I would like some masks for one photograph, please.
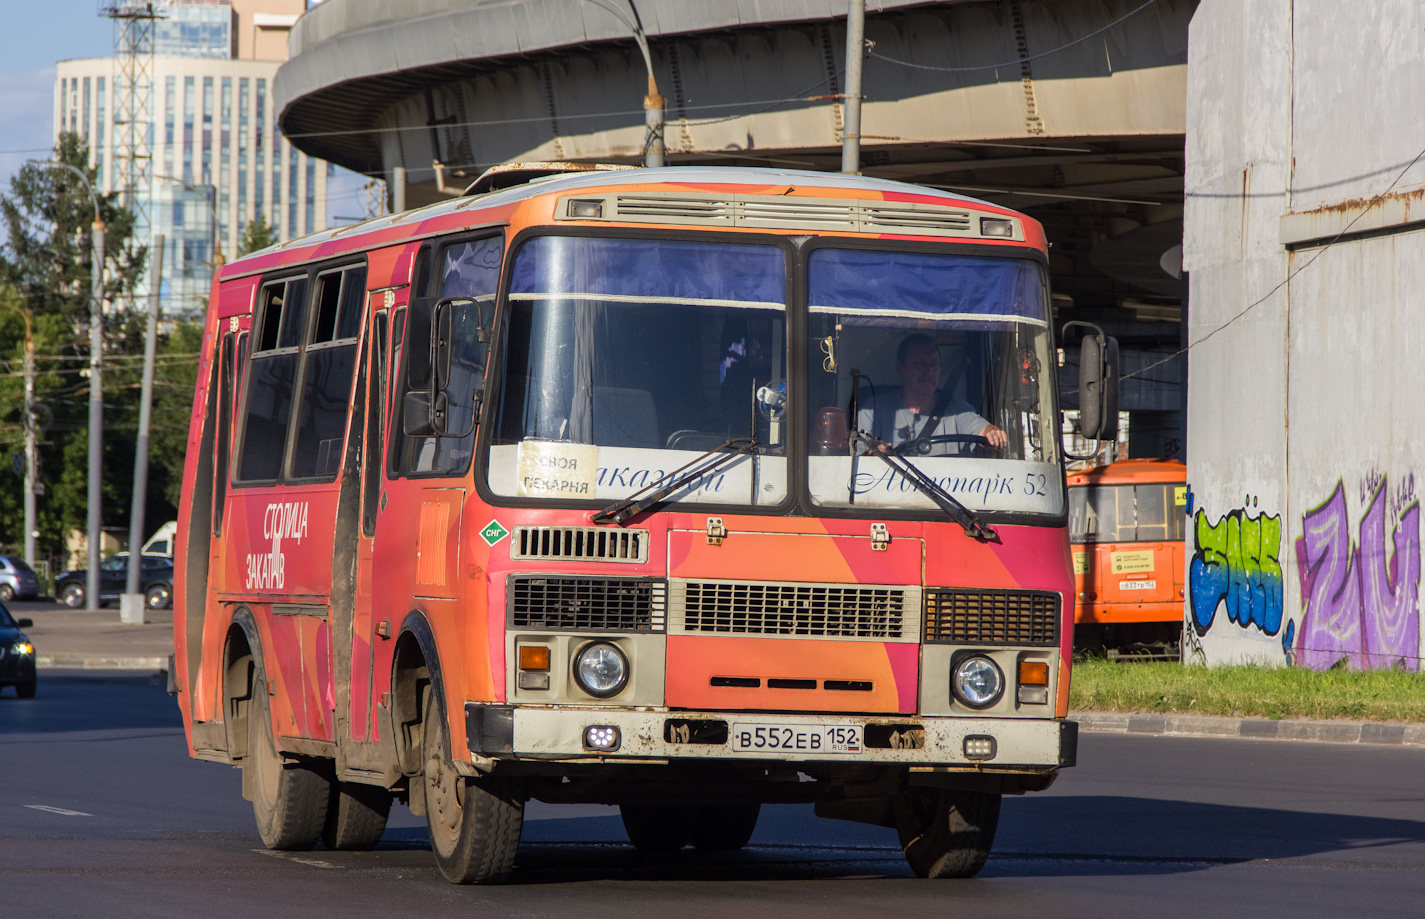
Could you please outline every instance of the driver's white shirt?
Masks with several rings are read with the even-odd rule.
[[[902,406],[901,387],[895,387],[884,395],[878,394],[881,404],[898,406],[893,414],[885,409],[877,413],[874,405],[866,405],[866,399],[858,410],[857,426],[859,430],[873,435],[896,447],[909,440],[940,435],[979,435],[990,422],[978,415],[968,403],[952,397],[948,399],[934,431],[923,430],[933,412],[918,413]],[[967,454],[974,443],[943,442],[932,444],[928,455],[939,456]]]

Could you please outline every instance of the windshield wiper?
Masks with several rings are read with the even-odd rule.
[[[979,519],[977,515],[902,455],[895,453],[891,446],[877,437],[854,429],[851,433],[851,443],[862,442],[869,447],[864,455],[873,455],[878,457],[898,472],[935,503],[949,516],[964,528],[966,535],[982,540],[993,540],[998,537],[993,528]]]
[[[629,496],[592,515],[590,519],[597,524],[611,522],[620,524],[659,503],[668,496],[695,479],[717,470],[738,456],[755,451],[759,445],[753,437],[737,437],[729,440],[707,451],[662,479],[658,480]]]

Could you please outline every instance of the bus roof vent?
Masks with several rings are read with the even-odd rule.
[[[617,216],[622,219],[643,222],[665,222],[710,224],[731,224],[733,220],[734,206],[732,201],[711,197],[678,197],[670,196],[618,195],[616,200]]]
[[[648,550],[648,531],[638,529],[613,530],[605,527],[548,527],[523,526],[515,528],[511,551],[511,559],[524,559],[646,563]]]
[[[762,226],[783,228],[804,226],[808,228],[848,232],[857,232],[855,208],[858,202],[814,200],[802,198],[789,198],[775,199],[746,197],[742,203],[740,224],[746,226]]]
[[[863,212],[863,232],[894,231],[922,233],[932,233],[936,235],[961,235],[971,232],[971,219],[968,211],[926,207],[865,205]]]

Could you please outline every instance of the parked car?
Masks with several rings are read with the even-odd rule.
[[[39,595],[39,581],[33,569],[20,557],[8,555],[0,555],[0,602],[7,602],[14,599],[31,599]]]
[[[144,594],[146,606],[151,609],[169,608],[172,603],[173,577],[173,560],[170,556],[156,555],[142,556],[140,592]],[[126,589],[129,552],[115,554],[100,564],[100,606],[106,601],[117,600]],[[60,602],[71,608],[79,609],[87,606],[87,568],[62,573],[56,581],[55,593]]]
[[[19,697],[30,698],[35,695],[37,682],[35,651],[34,646],[21,630],[33,626],[30,619],[14,619],[6,607],[0,602],[0,689],[7,685],[15,686]]]

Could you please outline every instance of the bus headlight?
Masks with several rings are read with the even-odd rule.
[[[952,692],[959,701],[972,708],[981,709],[995,704],[1002,696],[1005,685],[1004,677],[999,667],[987,657],[976,655],[966,657],[959,661],[954,668],[951,679]]]
[[[600,698],[608,698],[616,695],[624,689],[628,680],[629,666],[626,656],[613,644],[606,642],[593,642],[584,646],[575,657],[572,670],[576,683],[585,693]]]

